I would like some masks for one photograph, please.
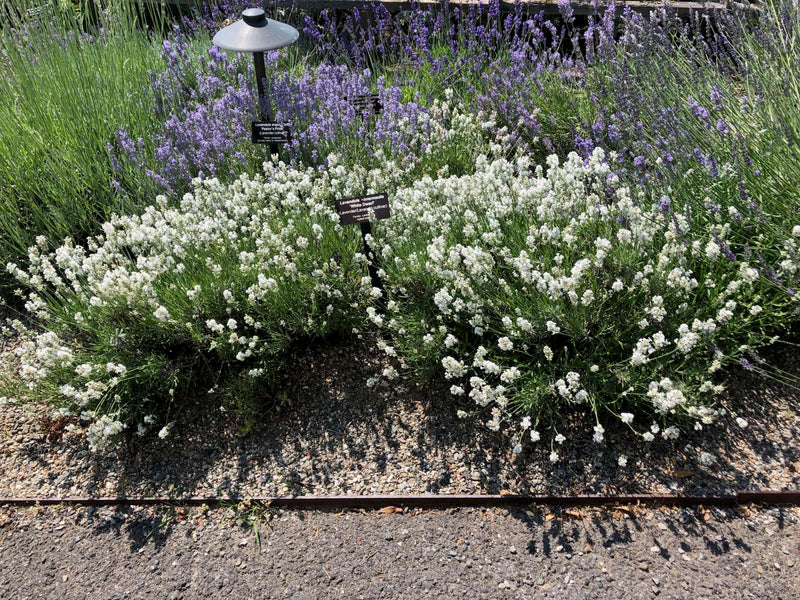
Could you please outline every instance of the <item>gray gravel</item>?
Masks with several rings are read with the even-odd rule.
[[[644,509],[640,508],[545,510],[462,509],[446,511],[292,511],[232,505],[226,510],[177,509],[173,507],[105,509],[0,509],[0,599],[51,598],[451,598],[467,594],[476,598],[800,598],[800,509]],[[791,390],[745,374],[735,379],[726,403],[750,423],[746,430],[730,422],[674,442],[642,443],[622,430],[608,430],[609,445],[600,447],[591,442],[593,421],[579,412],[564,417],[577,442],[561,449],[565,459],[554,468],[547,459],[549,446],[512,456],[507,439],[457,419],[445,389],[434,386],[421,389],[404,380],[376,389],[365,388],[364,381],[384,367],[377,351],[367,342],[359,346],[325,345],[299,356],[282,392],[284,409],[270,411],[249,431],[205,397],[189,407],[173,438],[124,444],[111,454],[93,455],[80,435],[65,433],[39,405],[7,406],[0,410],[0,496],[211,495],[540,492],[563,493],[655,492],[726,493],[741,489],[799,489],[800,477],[798,398]],[[772,360],[792,374],[800,374],[797,356],[776,352]],[[626,468],[615,463],[619,451],[630,457]],[[699,460],[703,451],[715,456],[713,464]]]
[[[17,600],[33,598],[71,599],[284,598],[300,599],[341,598],[570,598],[794,599],[800,596],[800,512],[797,508],[761,510],[740,515],[726,510],[650,510],[631,507],[624,510],[544,511],[537,508],[516,511],[468,509],[383,514],[377,511],[333,512],[269,511],[263,512],[147,510],[33,509],[0,513],[0,598]],[[254,526],[241,524],[246,519],[257,520],[258,538]]]
[[[623,492],[730,493],[744,489],[800,489],[800,403],[797,392],[744,372],[734,376],[725,404],[750,423],[746,430],[736,425],[733,416],[701,432],[694,432],[676,441],[643,442],[625,429],[608,427],[606,445],[592,443],[594,421],[583,412],[566,415],[564,426],[573,440],[559,449],[564,459],[555,466],[548,461],[549,443],[528,447],[521,455],[513,456],[508,439],[455,417],[456,408],[445,387],[433,385],[421,389],[402,379],[370,390],[363,383],[384,367],[380,353],[368,341],[358,345],[323,345],[299,355],[280,394],[284,408],[267,408],[261,418],[247,426],[218,408],[213,398],[198,398],[195,405],[186,408],[170,439],[136,438],[103,455],[93,455],[81,435],[67,433],[46,419],[46,408],[39,406],[7,406],[0,410],[0,496],[207,495],[397,494],[452,493],[604,493]],[[770,360],[791,374],[800,375],[798,354],[775,351]],[[629,456],[625,468],[616,463],[620,452]]]

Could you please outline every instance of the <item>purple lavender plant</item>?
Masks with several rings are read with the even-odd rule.
[[[212,47],[196,69],[189,64],[187,44],[179,37],[163,44],[162,55],[169,68],[154,78],[153,86],[162,100],[156,110],[163,119],[163,127],[152,140],[132,139],[124,129],[119,130],[111,150],[113,164],[120,170],[125,163],[142,171],[162,190],[175,193],[185,189],[194,177],[232,178],[245,169],[256,170],[266,156],[261,148],[252,146],[249,133],[250,122],[254,117],[255,98],[252,89],[250,67],[240,56],[232,57]],[[277,120],[293,123],[293,139],[286,149],[291,159],[309,164],[322,164],[329,153],[350,155],[353,160],[372,162],[380,151],[410,168],[425,156],[433,122],[429,110],[416,101],[402,101],[403,90],[387,86],[382,78],[376,84],[383,110],[380,115],[370,116],[356,109],[355,97],[372,92],[370,70],[354,72],[343,66],[322,65],[317,69],[295,74],[285,73],[271,83],[271,97],[275,104]],[[267,57],[274,64],[276,55]]]
[[[295,133],[288,149],[293,160],[322,165],[330,152],[366,166],[375,163],[379,154],[398,160],[407,168],[413,168],[425,156],[434,123],[430,110],[416,101],[404,101],[402,88],[387,86],[383,78],[379,78],[375,85],[382,109],[378,115],[359,109],[354,101],[358,96],[372,93],[370,70],[354,72],[343,66],[322,66],[313,72],[307,72],[300,76],[284,75],[271,88],[276,103],[278,120],[292,122]]]
[[[164,191],[175,192],[185,189],[194,177],[233,177],[252,162],[249,123],[255,113],[255,97],[251,80],[251,67],[241,56],[227,54],[212,46],[196,68],[190,63],[188,44],[180,35],[163,43],[161,54],[168,68],[154,76],[153,86],[160,101],[154,110],[163,120],[162,129],[150,140],[132,140],[124,129],[119,129],[111,153],[115,163],[127,162],[142,170]]]

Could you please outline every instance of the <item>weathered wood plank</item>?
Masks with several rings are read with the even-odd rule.
[[[443,4],[442,0],[277,0],[277,5],[313,11],[327,9],[351,10],[355,8],[361,8],[369,3],[378,3],[384,5],[391,13],[409,9],[416,5],[430,6]],[[727,10],[729,5],[747,8],[754,8],[750,5],[743,5],[727,0],[711,1],[707,2],[688,0],[677,0],[669,4],[680,18],[686,18],[693,12],[720,10]],[[555,16],[560,14],[557,0],[518,0],[524,11],[534,13],[542,11],[547,15]],[[647,14],[663,5],[662,1],[635,0],[621,1],[616,2],[619,7],[627,6],[636,12]],[[602,3],[596,4],[589,1],[578,0],[570,2],[575,15],[584,16],[604,11],[606,6]],[[488,0],[450,0],[449,5],[464,7],[481,5],[488,6]],[[500,0],[500,8],[504,11],[514,10],[516,0]],[[193,4],[198,0],[161,0],[171,4]],[[276,0],[253,0],[252,5],[273,4]]]
[[[334,9],[346,9],[361,8],[365,5],[365,0],[293,0],[290,4],[297,8],[309,10]],[[672,2],[671,6],[681,18],[687,16],[692,12],[707,10],[727,10],[727,0],[711,2],[683,1]],[[542,11],[548,15],[559,15],[559,10],[557,0],[518,0],[523,10],[535,13]],[[391,12],[409,9],[415,5],[438,5],[442,4],[441,0],[382,0],[378,3],[383,5]],[[626,2],[618,2],[618,7],[627,6],[636,12],[648,13],[661,7],[662,1],[630,0]],[[591,2],[579,1],[570,3],[575,14],[583,16],[602,12],[605,8],[604,4],[595,5]],[[488,2],[484,0],[450,0],[449,5],[462,7],[479,5],[487,6]],[[500,0],[500,6],[502,10],[513,10],[516,4],[515,0]]]

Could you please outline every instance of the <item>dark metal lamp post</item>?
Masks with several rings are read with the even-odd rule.
[[[299,36],[298,31],[290,25],[266,18],[264,10],[259,8],[247,8],[242,13],[242,19],[218,31],[213,38],[212,43],[221,48],[238,52],[249,52],[253,53],[259,103],[259,111],[262,119],[270,123],[274,120],[266,77],[264,52],[283,48],[295,42]],[[273,153],[277,152],[277,144],[271,142],[270,146]]]

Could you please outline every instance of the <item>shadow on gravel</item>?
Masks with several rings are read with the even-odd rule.
[[[384,368],[377,350],[366,344],[359,346],[319,345],[301,360],[303,366],[290,373],[280,394],[286,399],[282,408],[264,416],[260,423],[249,424],[247,435],[241,435],[241,424],[219,410],[212,401],[199,402],[185,411],[186,419],[176,424],[174,437],[165,441],[150,438],[137,446],[122,447],[116,455],[94,458],[92,474],[99,484],[109,476],[119,474],[123,489],[156,494],[173,485],[188,494],[233,497],[251,495],[371,494],[395,487],[394,493],[455,493],[466,488],[475,493],[510,489],[512,481],[503,473],[512,457],[507,442],[500,435],[458,419],[448,392],[433,386],[421,389],[408,382],[367,388],[363,383]],[[411,473],[416,480],[403,486]],[[424,480],[424,490],[417,487]]]
[[[98,511],[91,507],[86,510],[86,520],[93,525],[93,534],[109,534],[126,540],[132,554],[150,543],[157,549],[163,547],[169,537],[173,532],[175,524],[181,517],[180,511],[171,506],[161,506],[152,509],[144,510],[135,510],[131,507],[120,508],[111,514],[98,516]]]
[[[154,436],[120,446],[115,455],[91,456],[82,438],[51,439],[43,435],[19,449],[23,459],[46,465],[64,490],[71,490],[71,480],[61,474],[71,469],[79,481],[92,478],[78,493],[90,495],[257,496],[293,495],[463,493],[501,493],[595,494],[669,492],[680,494],[726,494],[735,490],[759,488],[792,489],[800,488],[800,402],[793,391],[746,371],[732,376],[727,405],[736,411],[720,424],[671,441],[644,442],[622,426],[607,426],[607,445],[592,443],[594,419],[583,411],[563,415],[562,431],[570,435],[569,443],[556,447],[562,456],[555,466],[549,461],[550,443],[528,444],[520,455],[512,455],[509,439],[455,416],[458,407],[444,384],[417,387],[403,379],[369,388],[364,383],[386,366],[385,358],[369,341],[357,344],[321,344],[296,357],[280,393],[282,408],[266,408],[261,418],[247,426],[220,410],[213,397],[198,398],[183,411],[171,437],[163,441]],[[530,551],[550,553],[553,547],[575,548],[580,523],[568,516],[535,524],[549,533],[532,539]],[[637,519],[629,516],[625,521],[605,520],[597,524],[609,530],[601,539],[591,539],[589,545],[623,543],[639,530]],[[725,553],[737,540],[718,540],[709,523],[670,523],[693,537],[709,535],[708,551]],[[126,533],[135,545],[169,536],[169,526],[145,519]],[[775,349],[767,359],[795,376],[800,374],[800,362],[795,353]],[[734,423],[737,415],[749,421],[745,430]],[[617,464],[620,453],[628,456],[627,467]]]
[[[751,553],[753,547],[731,525],[733,521],[748,516],[726,508],[651,509],[644,507],[618,507],[575,509],[557,507],[553,510],[536,508],[515,511],[511,513],[529,530],[530,538],[526,549],[531,555],[541,554],[549,557],[556,554],[592,553],[601,547],[607,551],[626,548],[633,542],[643,537],[650,552],[643,558],[669,560],[677,554],[696,552],[707,552],[718,557],[732,552]],[[778,528],[782,530],[785,525],[785,509],[776,509]],[[669,549],[664,543],[664,538],[673,543]],[[673,542],[677,538],[682,540],[676,549]]]
[[[111,476],[119,476],[121,490],[159,493],[173,485],[190,494],[223,496],[399,493],[498,493],[505,490],[517,493],[598,494],[668,491],[685,494],[726,493],[739,489],[800,488],[800,404],[796,393],[771,381],[743,371],[732,376],[726,403],[735,412],[718,424],[683,436],[677,441],[644,442],[622,426],[608,425],[606,445],[592,443],[593,416],[577,411],[564,416],[563,430],[571,435],[568,444],[556,448],[563,457],[555,466],[549,462],[550,444],[527,444],[522,454],[513,456],[507,438],[454,416],[457,408],[444,385],[431,385],[420,389],[405,381],[369,388],[364,383],[385,366],[377,350],[365,342],[360,345],[320,345],[295,358],[298,367],[285,377],[283,409],[270,409],[242,435],[241,423],[220,411],[211,399],[203,399],[186,409],[170,440],[149,439],[109,456],[92,459],[92,474],[99,486]],[[796,355],[776,350],[767,359],[789,372],[800,374]],[[46,460],[40,448],[28,447],[31,460]],[[620,453],[629,457],[626,468],[616,464]],[[749,421],[746,430],[735,424],[735,416]]]

